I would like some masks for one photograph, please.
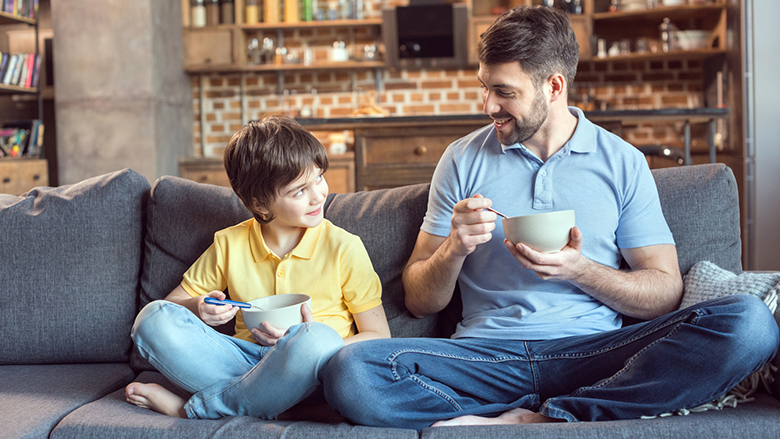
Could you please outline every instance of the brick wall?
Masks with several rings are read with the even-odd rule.
[[[378,96],[378,105],[390,115],[435,115],[481,113],[481,94],[475,68],[452,70],[401,70],[317,71],[283,74],[283,91],[278,91],[278,77],[275,73],[217,74],[193,76],[192,83],[195,118],[193,127],[195,156],[219,157],[231,135],[245,123],[268,114],[288,113],[297,116],[303,107],[311,108],[313,118],[347,117],[376,90],[376,74],[381,75],[382,89]],[[570,93],[570,104],[596,109],[692,108],[703,105],[701,80],[702,72],[701,61],[663,60],[632,62],[581,62],[575,84]],[[305,48],[311,49],[314,61],[326,60],[333,41],[346,41],[351,55],[359,57],[365,45],[373,43],[376,29],[366,28],[352,29],[312,29],[286,30],[283,35],[285,46],[291,55],[302,58]],[[682,123],[638,124],[622,127],[621,135],[634,145],[661,143],[681,147],[683,143]],[[693,152],[707,151],[705,127],[693,125]],[[365,0],[369,17],[381,17],[382,0]],[[257,38],[277,36],[273,33],[258,33]],[[327,133],[316,133],[326,145]],[[404,0],[389,4],[406,4]],[[201,109],[204,123],[201,128]]]

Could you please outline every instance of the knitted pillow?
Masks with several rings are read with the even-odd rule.
[[[774,314],[777,307],[778,295],[780,291],[780,272],[744,272],[738,275],[723,269],[708,261],[703,261],[695,264],[684,278],[684,292],[680,310],[704,301],[735,294],[750,294],[763,300]]]

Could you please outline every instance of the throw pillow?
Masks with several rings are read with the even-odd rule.
[[[703,261],[695,264],[684,278],[684,292],[682,302],[680,306],[681,309],[689,307],[704,301],[735,294],[750,294],[762,299],[774,314],[777,307],[778,294],[780,290],[780,272],[768,272],[764,273],[752,272],[745,272],[739,275],[723,269],[708,261]]]

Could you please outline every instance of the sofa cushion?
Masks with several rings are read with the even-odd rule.
[[[742,272],[739,201],[736,180],[730,168],[722,164],[707,164],[681,167],[658,169],[652,171],[658,190],[664,215],[674,237],[676,243],[681,273],[686,274],[693,265],[700,261],[710,261],[722,268],[737,274]]]
[[[390,189],[336,195],[331,197],[325,213],[326,217],[335,224],[361,237],[383,286],[383,303],[393,337],[429,337],[437,335],[437,316],[431,316],[421,319],[414,318],[405,307],[402,274],[413,248],[426,211],[429,185],[420,184]]]
[[[3,253],[0,262],[0,307],[4,316],[0,320],[0,364],[103,362],[128,361],[131,344],[129,333],[136,312],[146,203],[150,186],[145,178],[132,170],[124,170],[86,180],[76,184],[54,188],[37,188],[22,196],[0,195],[0,244]]]
[[[393,429],[383,429],[351,425],[346,423],[332,423],[273,421],[267,421],[245,416],[227,417],[216,420],[194,420],[174,418],[134,406],[125,401],[123,391],[119,390],[108,396],[77,409],[60,422],[52,433],[51,439],[79,439],[87,437],[116,439],[145,437],[154,438],[179,438],[183,439],[216,438],[236,439],[241,438],[263,439],[268,438],[336,438],[417,439],[419,434],[415,430]],[[135,381],[148,383],[155,382],[175,392],[173,385],[157,372],[143,372]]]
[[[212,243],[215,232],[239,223],[251,217],[250,213],[230,188],[198,183],[178,177],[166,176],[156,181],[152,190],[148,206],[147,231],[145,239],[143,273],[141,277],[141,290],[140,309],[152,301],[165,298],[173,289],[181,283],[183,274]]]
[[[8,365],[0,366],[0,388],[3,394],[0,403],[0,437],[9,438],[47,438],[54,426],[70,412],[83,405],[124,387],[133,380],[134,374],[127,364],[105,363],[101,364],[38,365]]]
[[[605,439],[647,439],[670,438],[700,439],[725,438],[741,439],[746,438],[780,438],[780,401],[766,394],[756,395],[755,401],[739,405],[735,408],[726,408],[722,410],[652,419],[567,423],[554,423],[498,426],[429,428],[421,432],[421,439],[482,439],[486,438],[507,439]]]

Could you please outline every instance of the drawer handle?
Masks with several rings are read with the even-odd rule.
[[[39,180],[41,178],[40,175],[37,174],[33,176],[33,180]]]
[[[416,148],[415,147],[414,153],[419,156],[426,154],[428,150],[426,146],[422,145],[421,145]]]
[[[6,178],[3,178],[2,182],[4,183],[8,183],[12,180],[8,177],[4,177]]]

